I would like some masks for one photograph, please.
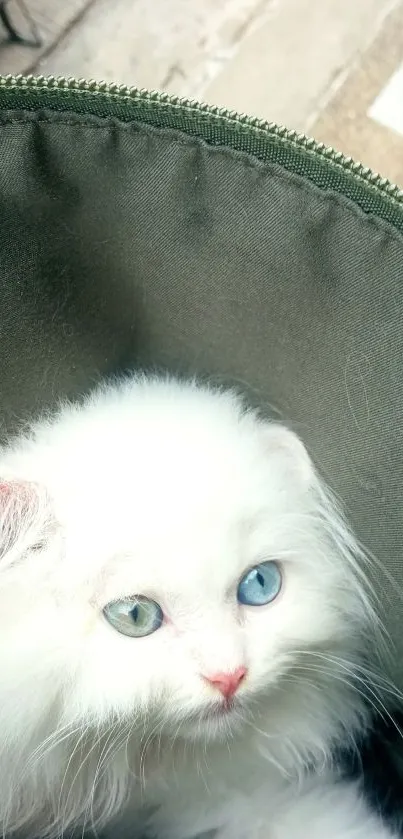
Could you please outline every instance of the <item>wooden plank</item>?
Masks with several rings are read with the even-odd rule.
[[[226,62],[230,61],[239,41],[245,36],[253,22],[275,3],[284,0],[97,0],[80,22],[39,65],[40,73],[60,75],[71,75],[117,82],[140,87],[163,89],[170,93],[200,98],[209,82]]]
[[[25,73],[26,74],[34,70],[39,60],[50,52],[70,28],[79,21],[86,10],[95,0],[25,0],[23,5],[15,0],[9,0],[6,7],[15,28],[25,37],[30,37],[30,25],[24,10],[24,5],[40,33],[42,44],[40,48],[34,48],[20,44],[9,43],[5,32],[0,23],[0,75]]]
[[[383,108],[383,119],[379,118],[379,101],[383,93],[397,77],[403,61],[403,2],[400,2],[392,14],[387,18],[377,37],[352,67],[343,84],[336,92],[311,128],[311,132],[317,139],[335,147],[402,187],[403,183],[403,143],[402,100],[389,101],[389,116]],[[394,93],[403,97],[403,87]]]

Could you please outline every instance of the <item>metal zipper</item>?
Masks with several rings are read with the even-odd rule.
[[[62,91],[79,94],[83,93],[126,101],[147,102],[191,112],[201,113],[243,130],[268,133],[288,142],[297,148],[303,149],[312,155],[320,156],[371,187],[378,190],[403,207],[403,190],[398,186],[369,168],[329,146],[317,142],[312,138],[272,122],[268,122],[216,106],[210,106],[205,103],[163,93],[101,81],[59,77],[9,75],[0,77],[0,87],[42,91]]]

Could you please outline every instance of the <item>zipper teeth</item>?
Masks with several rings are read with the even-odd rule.
[[[42,91],[86,92],[95,95],[102,95],[128,101],[140,101],[174,107],[211,116],[232,124],[241,130],[246,129],[271,134],[311,153],[317,154],[358,178],[373,188],[380,190],[403,207],[403,189],[369,168],[329,146],[317,142],[309,136],[273,122],[269,122],[217,106],[210,106],[202,102],[152,90],[140,89],[121,84],[67,77],[9,75],[0,77],[0,87]]]

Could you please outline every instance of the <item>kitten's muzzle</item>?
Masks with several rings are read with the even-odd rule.
[[[247,671],[245,667],[241,666],[234,671],[229,673],[221,672],[210,675],[203,675],[203,679],[214,688],[219,691],[227,702],[231,700],[238,690],[241,684],[246,677]]]

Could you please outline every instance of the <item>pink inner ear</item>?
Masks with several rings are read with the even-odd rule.
[[[20,509],[31,505],[36,496],[34,484],[21,480],[16,480],[4,481],[0,481],[0,508],[5,505],[9,505],[13,501],[18,504]]]
[[[10,483],[0,482],[0,494],[2,497],[10,495],[12,491]]]
[[[9,497],[18,495],[19,496],[26,496],[31,494],[28,483],[21,481],[0,481],[0,497],[8,499]]]
[[[4,558],[4,553],[8,551],[31,525],[39,508],[38,507],[40,497],[37,485],[28,481],[8,479],[0,482],[0,559]]]

